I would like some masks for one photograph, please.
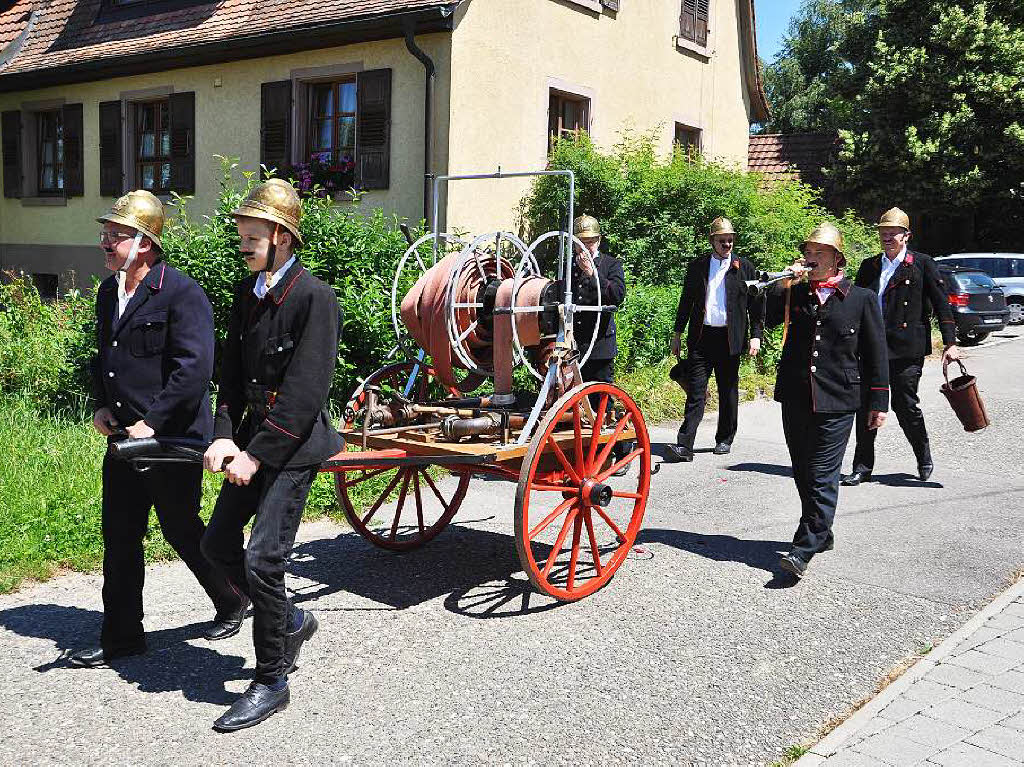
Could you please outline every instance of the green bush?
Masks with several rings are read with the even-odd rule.
[[[724,215],[732,220],[737,230],[736,252],[749,257],[761,269],[778,271],[799,256],[799,242],[822,220],[833,220],[844,234],[851,275],[863,258],[877,250],[875,233],[851,212],[837,218],[819,206],[817,191],[797,182],[766,184],[763,177],[678,152],[665,159],[657,157],[653,135],[626,135],[608,154],[598,150],[586,134],[558,141],[550,157],[550,168],[574,170],[576,178],[575,212],[595,215],[601,222],[606,250],[623,260],[629,287],[619,326],[621,371],[656,361],[655,350],[667,353],[670,328],[664,322],[674,310],[688,263],[709,250],[707,233],[711,220]],[[522,226],[532,237],[565,224],[568,196],[567,184],[561,177],[538,178],[521,206]],[[761,365],[770,365],[776,360],[778,339],[773,336],[766,343]],[[641,309],[631,308],[632,302],[641,302]],[[654,305],[654,297],[668,305]]]
[[[0,282],[0,394],[16,395],[24,398],[40,411],[83,414],[88,387],[88,363],[94,349],[94,318],[93,301],[76,290],[71,291],[59,301],[44,302],[30,279],[24,274],[10,274],[6,283]]]
[[[391,280],[399,260],[408,246],[396,217],[386,217],[380,208],[366,215],[351,207],[335,206],[329,198],[313,195],[303,198],[302,236],[305,244],[298,255],[310,272],[336,288],[345,321],[332,399],[342,404],[358,380],[381,365],[394,344],[390,310]],[[217,207],[212,214],[196,216],[190,209],[190,199],[178,197],[174,200],[175,215],[168,223],[163,239],[167,261],[196,279],[212,301],[219,342],[226,332],[234,285],[249,273],[238,251],[239,240],[231,212],[258,181],[254,172],[236,173],[238,164],[229,158],[221,158],[223,170]]]

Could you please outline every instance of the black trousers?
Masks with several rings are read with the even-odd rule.
[[[715,441],[719,443],[732,444],[738,425],[739,375],[740,355],[730,355],[727,328],[704,326],[698,344],[688,350],[689,368],[688,391],[684,413],[684,418],[677,435],[677,444],[692,451],[697,430],[703,418],[706,406],[708,382],[713,371],[719,396],[719,413]]]
[[[891,407],[905,435],[912,447],[919,466],[933,463],[923,414],[919,405],[918,389],[924,362],[923,358],[893,359],[889,361]],[[862,408],[858,413],[856,436],[856,444],[853,470],[859,472],[872,472],[875,464],[875,441],[878,430],[867,429],[868,409]]]
[[[102,599],[105,608],[100,642],[106,653],[145,646],[143,620],[143,590],[145,573],[143,543],[147,531],[150,509],[155,507],[163,535],[192,572],[211,600],[218,614],[238,609],[241,597],[224,575],[217,572],[201,552],[200,543],[206,529],[199,515],[201,496],[202,466],[186,464],[159,464],[140,472],[126,462],[107,456],[103,460],[102,527],[104,546]]]
[[[314,467],[279,470],[261,466],[248,486],[237,486],[224,481],[206,533],[202,540],[202,551],[231,581],[251,599],[254,613],[253,639],[256,656],[255,680],[264,683],[271,683],[285,676],[286,669],[284,665],[286,635],[295,610],[285,590],[285,567],[292,549],[307,497],[318,470]],[[243,547],[243,529],[255,517],[247,547]]]
[[[791,459],[794,479],[801,503],[801,518],[793,540],[793,551],[807,562],[832,539],[832,526],[837,504],[841,463],[853,428],[855,413],[814,413],[809,403],[791,401],[782,403],[782,415],[784,432]]]

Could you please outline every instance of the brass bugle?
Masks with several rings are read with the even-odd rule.
[[[748,292],[756,294],[763,291],[773,284],[782,280],[794,278],[796,276],[792,269],[788,268],[779,272],[760,272],[757,279],[753,280],[746,280],[745,285]],[[817,262],[807,262],[804,266],[808,269],[812,269],[817,266]]]

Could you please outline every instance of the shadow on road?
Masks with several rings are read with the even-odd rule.
[[[443,596],[446,609],[461,615],[478,618],[508,617],[535,613],[557,607],[560,603],[536,592],[522,573],[512,536],[454,524],[420,549],[398,554],[376,548],[355,533],[342,534],[332,539],[310,541],[297,546],[289,566],[290,573],[313,582],[312,586],[299,588],[292,598],[298,604],[343,590],[400,611]]]
[[[119,659],[112,662],[111,667],[124,680],[137,686],[140,691],[156,693],[181,691],[186,700],[224,705],[230,705],[238,695],[225,689],[225,681],[249,678],[251,674],[244,670],[245,658],[221,653],[212,647],[191,645],[188,641],[200,637],[207,623],[196,623],[176,628],[147,632],[148,652],[143,655]],[[43,673],[59,668],[69,668],[66,659],[70,651],[83,648],[96,640],[102,620],[101,612],[75,607],[51,604],[38,604],[0,610],[0,626],[19,635],[50,640],[59,650],[59,656],[52,662],[36,667],[36,671]],[[88,675],[92,670],[74,668],[73,673]]]
[[[914,487],[939,489],[944,487],[940,482],[928,481],[922,482],[917,476],[906,473],[896,473],[883,475],[873,474],[872,479],[874,483],[894,487]]]
[[[768,589],[788,588],[800,583],[797,579],[779,567],[779,556],[790,549],[791,543],[783,541],[753,540],[740,539],[726,535],[709,535],[669,529],[656,528],[640,530],[636,543],[658,543],[671,546],[712,560],[736,562],[767,572],[773,577],[763,585]]]
[[[726,468],[731,471],[759,473],[776,476],[792,477],[792,471],[791,466],[785,465],[752,462],[735,464]]]

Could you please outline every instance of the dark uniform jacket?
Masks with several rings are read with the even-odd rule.
[[[890,359],[921,358],[931,353],[931,318],[933,311],[937,315],[943,341],[947,346],[955,343],[955,326],[953,316],[935,264],[931,257],[908,250],[904,261],[898,266],[888,283],[883,296],[883,316]],[[883,255],[879,254],[861,262],[855,284],[878,292]]]
[[[597,328],[597,336],[590,359],[612,359],[617,355],[616,324],[613,314],[607,313],[580,312],[575,314],[575,331],[577,347],[583,355],[586,351]],[[602,304],[620,306],[625,299],[626,287],[623,267],[621,261],[613,256],[601,253],[596,260],[596,271],[600,284]],[[585,275],[573,259],[572,271],[573,294],[577,303],[585,305],[597,305],[597,286],[592,276]]]
[[[96,311],[98,352],[92,363],[92,395],[94,411],[106,405],[122,426],[129,426],[142,419],[160,436],[183,437],[209,441],[212,431],[212,416],[209,398],[209,385],[213,370],[214,350],[214,326],[212,308],[206,295],[195,281],[162,261],[158,261],[139,284],[121,316],[117,319],[118,289],[116,274],[101,282],[96,299]]]
[[[774,400],[804,402],[815,412],[854,412],[865,403],[869,410],[887,411],[889,398],[887,353],[876,294],[843,279],[823,306],[807,282],[795,284],[790,291],[790,326],[777,371]],[[773,327],[783,323],[787,294],[781,283],[768,290],[766,318],[768,326]]]
[[[340,450],[344,442],[331,424],[326,406],[338,351],[341,312],[333,289],[312,275],[296,260],[261,300],[253,292],[258,274],[243,279],[236,287],[228,333],[224,350],[215,421],[215,438],[233,438],[236,444],[261,462],[279,469],[316,465]]]
[[[732,262],[725,276],[727,327],[730,355],[739,355],[743,351],[749,326],[750,337],[761,339],[763,332],[764,310],[764,296],[751,296],[746,289],[745,281],[757,279],[757,270],[746,257],[732,255]],[[680,334],[688,325],[687,348],[691,349],[699,342],[704,326],[709,267],[712,254],[707,254],[691,261],[684,278],[684,286],[679,300],[674,331]]]

